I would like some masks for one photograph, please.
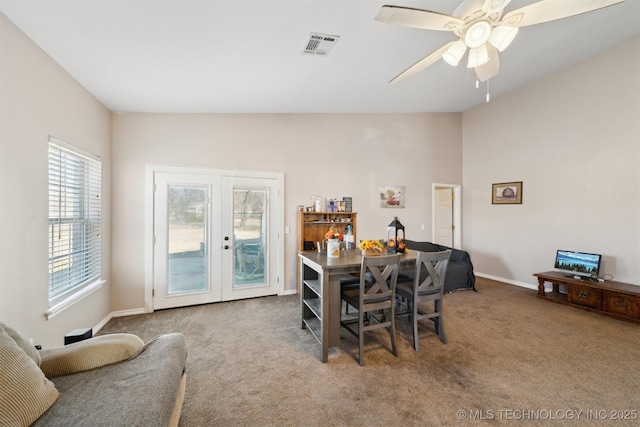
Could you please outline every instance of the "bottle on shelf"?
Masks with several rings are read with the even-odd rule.
[[[312,196],[311,199],[311,206],[314,212],[321,212],[322,210],[322,197],[320,196]]]
[[[354,236],[352,231],[353,227],[351,224],[347,224],[345,228],[346,232],[344,236],[345,248],[347,250],[352,250],[356,249],[355,242],[355,236]]]

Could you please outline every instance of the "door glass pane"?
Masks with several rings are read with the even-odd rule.
[[[208,216],[207,207],[207,187],[199,187],[179,185],[169,185],[168,194],[168,287],[168,294],[208,290],[207,269],[206,231],[207,227],[206,220]]]
[[[265,252],[267,231],[267,212],[268,188],[242,187],[234,186],[234,245],[235,249],[234,258],[234,288],[243,287],[248,287],[265,284],[266,270],[266,256]]]

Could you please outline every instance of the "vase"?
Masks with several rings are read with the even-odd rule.
[[[339,239],[328,239],[327,244],[327,257],[334,258],[338,258],[340,255],[340,243]]]

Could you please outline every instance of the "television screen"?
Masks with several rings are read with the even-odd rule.
[[[554,267],[559,270],[575,276],[580,276],[597,278],[599,274],[601,259],[601,255],[597,254],[586,253],[563,250],[558,250],[557,253]]]

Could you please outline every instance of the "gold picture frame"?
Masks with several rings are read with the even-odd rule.
[[[522,193],[523,181],[515,182],[498,183],[492,184],[492,204],[522,204]]]

